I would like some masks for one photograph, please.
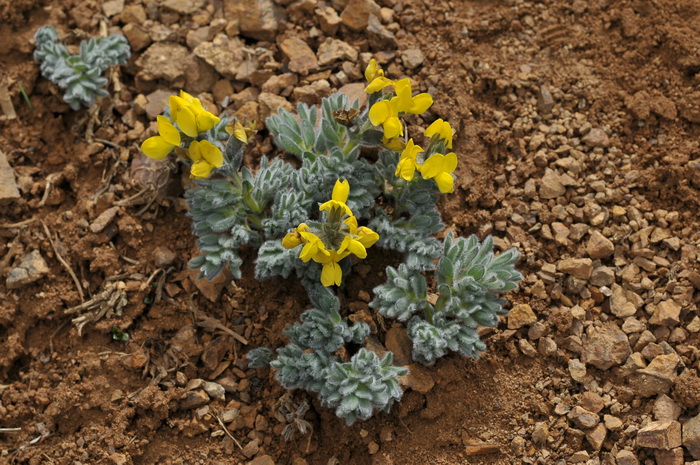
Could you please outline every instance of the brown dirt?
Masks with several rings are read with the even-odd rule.
[[[572,380],[567,362],[578,357],[571,336],[584,327],[569,311],[577,304],[586,311],[586,325],[610,318],[601,291],[575,292],[564,274],[543,282],[542,267],[567,257],[586,257],[585,240],[554,241],[541,228],[559,221],[569,227],[592,220],[590,191],[607,212],[615,206],[638,209],[641,217],[609,215],[601,230],[617,244],[616,254],[606,262],[620,273],[643,247],[627,242],[631,220],[669,228],[682,246],[664,253],[671,270],[649,272],[654,284],[663,285],[677,276],[679,290],[698,269],[700,173],[690,162],[700,158],[700,4],[692,0],[504,1],[401,1],[395,6],[400,50],[421,48],[427,58],[416,71],[405,70],[398,57],[387,68],[394,76],[409,75],[436,98],[432,116],[445,118],[458,128],[458,191],[441,202],[445,224],[461,234],[495,234],[498,248],[519,247],[525,282],[507,298],[514,303],[529,303],[559,348],[549,356],[525,356],[520,341],[528,341],[527,330],[507,331],[505,323],[486,337],[490,350],[478,361],[449,356],[429,369],[436,385],[425,395],[410,390],[392,412],[349,427],[315,402],[306,418],[314,425],[313,437],[284,442],[280,433],[285,424],[276,407],[284,392],[267,370],[248,369],[243,355],[248,349],[229,335],[197,324],[198,317],[207,316],[250,339],[249,347],[283,345],[281,330],[299,316],[309,302],[296,280],[259,283],[252,278],[252,254],[248,254],[242,281],[224,283],[222,295],[214,303],[203,296],[185,265],[196,249],[182,202],[183,181],[177,171],[152,204],[137,203],[120,207],[117,218],[102,233],[92,233],[87,226],[103,211],[142,189],[143,172],[128,167],[142,158],[138,148],[149,118],[127,113],[136,94],[153,90],[135,80],[137,52],[121,73],[122,91],[103,103],[95,120],[84,110],[74,113],[60,100],[61,92],[41,77],[31,57],[33,32],[42,24],[58,24],[64,33],[75,28],[97,35],[101,1],[0,1],[0,81],[8,81],[18,119],[0,119],[0,144],[17,174],[23,198],[0,209],[0,264],[5,274],[25,251],[40,250],[52,272],[36,283],[13,291],[0,284],[0,428],[18,427],[20,432],[0,433],[0,463],[27,464],[206,464],[247,463],[248,459],[220,429],[212,413],[240,407],[241,418],[229,426],[230,434],[244,445],[259,438],[258,456],[270,455],[276,464],[454,464],[556,463],[583,449],[607,463],[622,448],[634,449],[641,461],[654,451],[634,448],[634,432],[610,431],[599,453],[553,407],[563,402],[574,405],[580,394],[589,390],[617,396],[624,425],[639,428],[649,418],[653,401],[630,394],[622,371],[590,369],[585,383]],[[81,303],[73,279],[60,263],[41,223],[52,233],[57,251],[70,263],[89,300],[112,282],[123,282],[129,301],[123,312],[86,326],[81,337],[64,311]],[[239,387],[200,417],[178,407],[188,379],[233,379]],[[697,413],[698,334],[692,333],[674,346],[689,370],[668,394],[686,408],[683,418]],[[547,200],[528,194],[528,180],[540,181],[547,167],[577,175],[565,196]],[[358,293],[380,283],[383,258],[368,262],[372,271],[362,279],[351,279],[342,296],[349,307],[363,307]],[[573,151],[584,123],[605,130],[610,146]],[[566,139],[581,168],[577,172],[556,164],[567,152],[554,152],[557,134]],[[282,27],[314,43],[307,30],[318,21],[311,14]],[[154,249],[167,245],[177,256],[145,285],[155,271]],[[686,327],[697,310],[698,290],[691,288],[680,326]],[[337,37],[369,52],[365,37],[341,27]],[[548,422],[551,440],[539,445],[531,438],[535,422]],[[555,110],[544,112],[537,102],[542,84],[551,92]],[[258,136],[256,154],[270,149],[270,139],[264,131]],[[496,445],[487,455],[472,455],[474,443]],[[113,327],[129,332],[129,343],[112,340]],[[185,17],[176,39],[182,43],[193,22]],[[542,133],[551,138],[540,148],[531,148],[531,140]],[[18,82],[30,96],[32,111],[20,96]],[[590,190],[594,182],[603,180],[608,191]],[[670,337],[656,328],[657,343]],[[56,178],[44,200],[48,176]],[[159,80],[154,88],[178,88]],[[302,393],[292,393],[296,402],[310,398]],[[32,220],[20,228],[5,225]],[[642,296],[653,302],[653,289]]]

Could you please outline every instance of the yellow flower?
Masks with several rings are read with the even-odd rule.
[[[165,158],[174,148],[180,145],[181,141],[180,133],[170,121],[165,116],[157,116],[157,123],[159,135],[147,139],[142,143],[141,148],[142,152],[151,158],[158,160]]]
[[[284,248],[288,249],[292,249],[305,242],[299,231],[303,227],[308,228],[308,226],[302,223],[299,228],[295,228],[285,236],[282,240],[282,244]]]
[[[316,260],[316,257],[322,257],[329,256],[330,254],[325,245],[318,236],[308,231],[308,226],[304,224],[301,224],[298,231],[302,239],[305,244],[300,253],[300,258],[302,261],[307,262],[312,259]]]
[[[342,270],[338,262],[348,256],[349,252],[340,253],[332,250],[326,255],[319,255],[313,258],[318,263],[322,263],[323,265],[321,276],[321,283],[327,287],[333,285],[340,285],[342,281]]]
[[[382,125],[384,132],[384,138],[391,139],[403,135],[403,126],[398,116],[398,109],[394,101],[395,97],[390,100],[391,101],[383,100],[375,103],[369,110],[369,118],[371,123],[375,126]]]
[[[365,89],[365,92],[371,94],[379,91],[388,86],[393,84],[393,81],[384,76],[384,71],[380,68],[378,66],[375,59],[371,59],[364,73],[368,84]]]
[[[368,248],[375,244],[379,239],[379,234],[367,227],[362,226],[358,228],[357,233],[358,237],[358,241],[363,244],[365,248]]]
[[[172,118],[183,132],[190,137],[197,137],[199,133],[207,131],[219,123],[220,119],[211,113],[205,110],[200,100],[181,90],[180,96],[172,96],[168,99]]]
[[[222,166],[224,159],[221,150],[206,140],[200,141],[191,141],[189,148],[188,154],[193,163],[191,168],[190,177],[197,179],[207,178],[214,169]]]
[[[449,193],[454,191],[454,181],[452,174],[456,168],[457,164],[457,157],[455,153],[449,153],[445,155],[437,153],[428,158],[423,165],[418,168],[423,178],[428,179],[434,179],[441,193]]]
[[[410,182],[413,179],[415,172],[419,167],[417,160],[417,154],[421,152],[422,148],[414,144],[413,140],[409,139],[408,143],[402,153],[394,175]]]
[[[452,148],[452,143],[453,139],[454,131],[448,122],[444,121],[441,119],[437,119],[425,131],[424,135],[431,138],[436,136],[443,140],[447,148]]]
[[[399,112],[414,114],[419,114],[424,112],[432,105],[433,101],[432,96],[427,93],[421,93],[413,97],[412,94],[412,89],[409,78],[405,78],[395,82],[394,83],[396,94],[397,95],[390,100],[395,103],[395,106]]]
[[[330,210],[334,208],[339,208],[344,211],[347,215],[352,216],[352,212],[346,204],[349,194],[349,183],[347,180],[341,181],[338,179],[335,184],[332,194],[332,200],[326,202],[319,207],[319,211]]]

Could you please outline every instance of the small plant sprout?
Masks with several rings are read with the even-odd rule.
[[[64,44],[59,42],[58,32],[52,26],[45,26],[38,29],[35,34],[36,48],[34,52],[34,59],[39,64],[42,75],[66,91],[63,98],[73,110],[78,110],[80,106],[89,107],[94,103],[95,97],[109,95],[104,88],[107,83],[107,79],[101,75],[109,66],[124,65],[130,56],[130,47],[126,38],[120,35],[113,35],[95,38],[80,43],[80,52],[76,55],[71,55]]]
[[[373,329],[363,321],[350,322],[337,294],[343,291],[354,264],[383,248],[401,253],[404,263],[386,268],[387,282],[375,288],[371,305],[384,317],[404,322],[413,344],[413,360],[428,365],[452,351],[474,358],[486,349],[477,332],[477,326],[496,326],[505,302],[496,295],[515,288],[522,276],[513,268],[520,255],[513,249],[496,256],[490,236],[480,242],[474,235],[466,239],[449,234],[441,241],[435,237],[444,227],[436,204],[441,194],[454,192],[458,155],[452,151],[455,131],[449,123],[439,118],[415,135],[408,134],[405,118],[427,112],[434,100],[427,92],[414,95],[410,79],[390,80],[372,59],[365,72],[369,105],[363,108],[340,93],[325,98],[319,108],[300,103],[295,115],[282,109],[264,121],[278,147],[296,159],[294,163],[262,155],[256,170],[242,165],[243,154],[256,130],[224,116],[220,119],[207,111],[199,100],[184,92],[169,99],[169,106],[157,122],[158,134],[142,143],[143,153],[159,160],[173,152],[188,165],[197,186],[185,192],[200,252],[189,265],[200,270],[200,275],[212,280],[227,266],[236,280],[241,277],[241,247],[256,248],[255,278],[260,279],[298,277],[308,293],[311,307],[301,315],[301,321],[285,328],[289,344],[275,349],[257,348],[247,354],[250,367],[272,367],[277,380],[287,389],[303,389],[314,394],[348,424],[371,417],[376,411],[387,411],[403,396],[399,378],[408,373],[407,367],[394,365],[392,352],[374,353],[365,342]],[[291,416],[302,418],[303,411]]]

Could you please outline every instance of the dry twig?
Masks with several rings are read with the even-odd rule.
[[[64,313],[68,315],[79,313],[84,313],[70,321],[78,328],[78,334],[82,336],[82,329],[86,324],[96,322],[105,317],[110,317],[115,311],[118,315],[128,303],[125,290],[126,284],[120,281],[115,283],[111,282],[107,282],[102,291],[92,299],[79,305],[66,310]]]
[[[42,225],[49,241],[54,251],[56,257],[69,274],[73,280],[79,294],[81,302],[85,302],[84,294],[82,288],[82,286],[76,275],[66,260],[62,256],[59,252],[53,239],[50,231],[46,224],[41,220]]]

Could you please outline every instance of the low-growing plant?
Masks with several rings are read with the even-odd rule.
[[[110,65],[124,65],[130,56],[130,46],[125,37],[120,35],[111,35],[107,37],[97,37],[80,43],[80,52],[72,56],[65,45],[60,42],[57,31],[52,26],[45,26],[38,29],[35,35],[36,48],[34,52],[34,58],[40,66],[42,75],[66,91],[63,98],[73,110],[78,110],[81,106],[90,107],[93,103],[96,96],[107,96],[108,92],[104,88],[107,83],[107,79],[101,75]]]
[[[199,185],[185,192],[201,253],[189,263],[211,280],[227,266],[235,278],[241,278],[241,246],[257,248],[256,279],[287,278],[294,272],[306,289],[313,307],[302,314],[301,320],[284,330],[291,343],[277,349],[258,348],[247,353],[251,367],[272,366],[278,381],[287,389],[303,389],[315,393],[323,405],[330,407],[349,424],[369,418],[377,409],[387,411],[403,396],[399,378],[407,374],[407,367],[393,366],[393,354],[378,355],[365,344],[372,328],[361,320],[350,325],[334,290],[352,270],[352,265],[380,248],[401,252],[405,261],[397,268],[387,267],[387,282],[375,288],[372,305],[382,316],[406,323],[415,362],[429,365],[452,350],[473,358],[486,349],[477,332],[477,326],[495,326],[504,307],[496,294],[515,288],[522,275],[513,268],[520,254],[512,249],[495,257],[490,237],[479,243],[476,237],[456,238],[451,232],[441,241],[435,237],[444,227],[436,203],[440,194],[453,192],[458,157],[452,150],[453,130],[450,124],[438,118],[421,135],[427,143],[425,150],[408,135],[403,117],[424,112],[434,103],[429,93],[413,95],[409,79],[389,80],[373,59],[365,72],[369,105],[364,109],[341,93],[324,99],[319,109],[299,103],[296,115],[282,110],[265,121],[278,146],[297,160],[293,163],[263,156],[255,172],[241,165],[245,147],[254,130],[226,117],[221,119],[206,110],[200,101],[186,93],[171,97],[165,115],[158,117],[158,134],[142,143],[143,153],[160,160],[173,151],[190,167],[190,175]],[[426,280],[425,273],[434,274],[434,280]]]

